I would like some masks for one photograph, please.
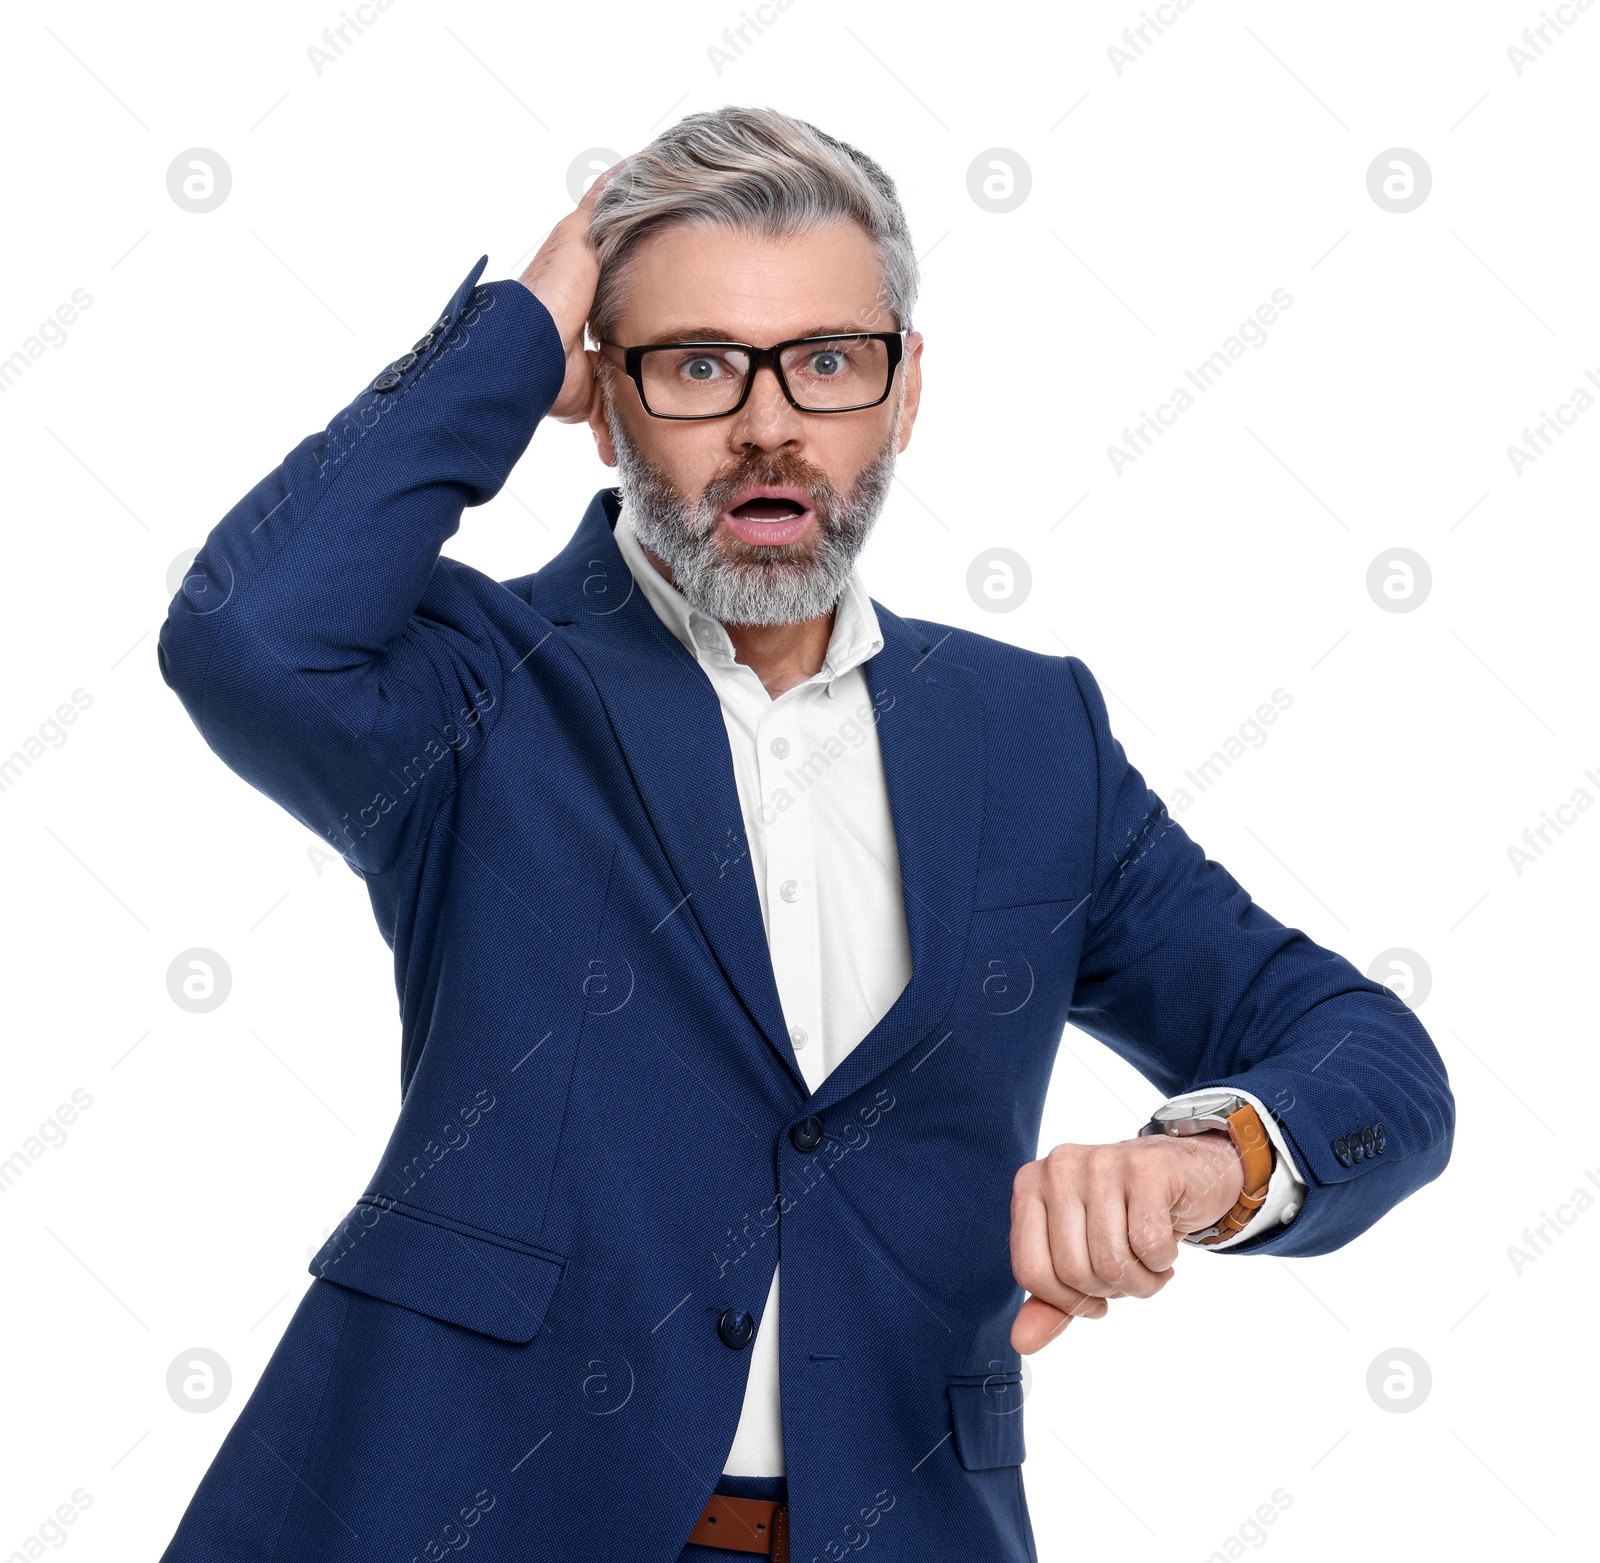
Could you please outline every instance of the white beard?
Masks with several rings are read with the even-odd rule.
[[[898,405],[893,430],[882,451],[862,470],[847,496],[842,496],[824,479],[797,485],[810,490],[819,526],[816,543],[772,546],[772,558],[761,561],[732,558],[715,534],[728,485],[711,485],[692,503],[686,503],[668,481],[643,458],[615,415],[608,396],[605,415],[618,458],[619,485],[636,535],[671,571],[674,584],[692,606],[723,624],[783,624],[819,618],[833,611],[887,498],[899,441],[900,417]],[[749,462],[734,489],[748,482],[792,483],[781,459]]]

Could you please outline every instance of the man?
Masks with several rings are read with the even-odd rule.
[[[241,500],[210,535],[160,634],[160,668],[220,757],[345,855],[394,950],[402,1019],[402,1104],[393,1137],[178,1528],[166,1562],[435,1558],[473,1542],[483,1558],[630,1561],[839,1557],[870,1542],[878,1559],[1030,1559],[1019,1354],[1170,1281],[1180,1241],[1237,1253],[1320,1254],[1347,1242],[1446,1165],[1455,1115],[1441,1059],[1397,997],[1263,911],[1181,831],[1127,760],[1086,666],[894,613],[868,597],[853,569],[915,424],[921,390],[915,259],[892,181],[872,160],[792,117],[734,108],[687,118],[592,188],[519,278],[479,286],[481,259],[422,338]],[[566,549],[533,575],[501,584],[439,554],[464,509],[496,494],[544,417],[587,423],[621,487],[598,492]],[[1034,1156],[1052,1060],[1069,1019],[1126,1057],[1169,1098],[1142,1135]]]

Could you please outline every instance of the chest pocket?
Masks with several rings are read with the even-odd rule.
[[[979,870],[976,883],[975,910],[980,912],[1018,906],[1044,906],[1064,902],[1071,905],[1080,899],[1078,864],[1074,859],[1040,859],[1028,863],[992,865]]]
[[[979,870],[964,982],[965,1000],[978,1012],[1019,1035],[1046,1034],[1073,984],[1087,906],[1080,884],[1077,859],[1040,859],[1029,863],[992,865]]]

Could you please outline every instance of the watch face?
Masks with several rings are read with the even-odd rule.
[[[1155,1121],[1165,1123],[1182,1121],[1200,1117],[1223,1116],[1236,1109],[1240,1099],[1230,1091],[1220,1089],[1198,1094],[1185,1102],[1160,1108],[1152,1115]]]

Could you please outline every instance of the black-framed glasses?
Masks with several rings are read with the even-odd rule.
[[[880,405],[887,397],[903,351],[903,331],[792,338],[765,349],[738,342],[702,341],[626,347],[607,341],[600,345],[622,348],[625,370],[636,386],[643,406],[652,417],[682,420],[724,417],[739,411],[746,402],[756,373],[764,367],[772,369],[788,402],[799,411],[822,413],[850,412]]]

